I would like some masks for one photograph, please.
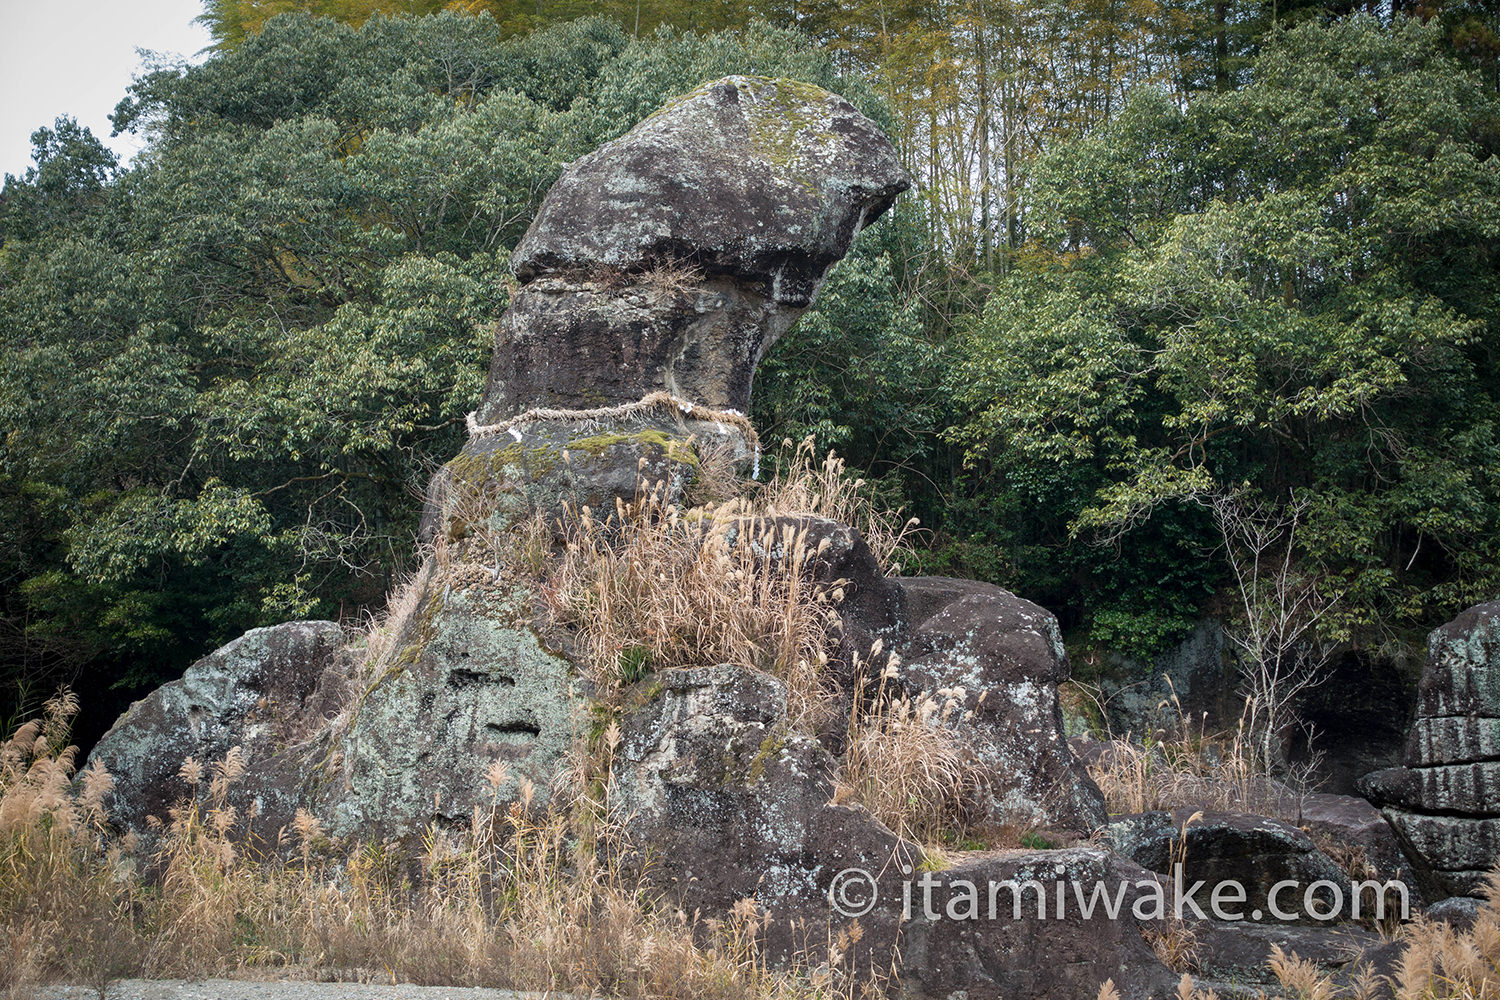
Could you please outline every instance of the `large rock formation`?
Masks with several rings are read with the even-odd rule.
[[[569,632],[551,624],[538,590],[557,551],[556,518],[585,506],[607,513],[649,482],[672,504],[702,485],[705,465],[750,461],[755,433],[742,415],[760,355],[811,301],[828,268],[909,183],[885,137],[841,98],[795,82],[731,77],[686,96],[564,173],[514,257],[523,287],[501,323],[490,384],[467,446],[433,480],[422,527],[425,560],[370,649],[344,651],[336,625],[299,623],[245,636],[129,712],[94,755],[121,774],[118,815],[135,827],[186,791],[173,775],[183,756],[212,760],[238,744],[250,757],[253,801],[268,845],[299,807],[312,811],[332,835],[397,839],[466,822],[475,807],[546,797],[566,779],[565,754],[587,738],[594,696]],[[896,961],[908,996],[1089,996],[1106,977],[1131,999],[1159,993],[1171,981],[1131,918],[1103,924],[1043,917],[954,922],[904,912],[904,879],[935,864],[856,805],[832,803],[844,723],[811,732],[793,725],[783,682],[746,664],[655,670],[614,701],[620,741],[610,752],[615,812],[642,874],[689,909],[719,916],[749,896],[774,918],[766,933],[772,955],[831,956],[886,970]],[[898,689],[915,697],[942,690],[957,710],[945,720],[966,747],[983,820],[1009,827],[1045,826],[1086,834],[1105,820],[1101,795],[1064,741],[1056,687],[1069,670],[1054,617],[993,585],[939,579],[889,580],[857,530],[831,520],[800,514],[815,579],[840,594],[827,667],[851,699],[865,671],[890,669]],[[969,859],[945,873],[946,880],[1106,878],[1151,883],[1152,875],[1102,850],[1000,853]],[[880,896],[858,919],[830,904],[840,872],[868,869]],[[789,554],[763,543],[750,573],[783,573]],[[750,516],[724,524],[761,540],[763,525]],[[1038,973],[1035,955],[1064,969]]]
[[[658,882],[690,912],[724,913],[742,899],[754,899],[774,917],[766,929],[767,950],[777,959],[819,953],[831,941],[846,941],[839,958],[849,969],[896,973],[905,997],[1020,997],[1055,1000],[1092,996],[1107,977],[1131,1000],[1166,995],[1174,981],[1141,933],[1154,925],[1131,912],[1151,874],[1105,850],[1001,851],[978,855],[938,872],[918,845],[900,840],[860,808],[834,802],[835,759],[818,742],[791,729],[782,682],[758,671],[724,666],[666,672],[639,685],[638,707],[626,714],[615,753],[613,803],[641,870],[656,870]],[[1074,884],[1089,894],[1097,884],[1124,902],[1114,918],[1081,912]],[[990,887],[1024,885],[1020,905],[1008,892]],[[971,891],[979,895],[972,906],[962,898]]]
[[[811,302],[830,267],[846,254],[858,230],[878,218],[911,183],[891,145],[874,124],[836,94],[793,81],[734,76],[711,83],[670,103],[624,136],[570,165],[549,192],[534,223],[513,254],[513,268],[523,286],[501,322],[480,421],[488,424],[537,406],[581,408],[634,401],[657,389],[711,407],[748,411],[752,375],[763,354]]]
[[[1427,659],[1419,687],[1415,719],[1409,731],[1402,767],[1375,772],[1363,779],[1362,790],[1380,805],[1427,883],[1422,887],[1430,898],[1477,892],[1486,872],[1500,859],[1500,600],[1475,606],[1429,634]]]

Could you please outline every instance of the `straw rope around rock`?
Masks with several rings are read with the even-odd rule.
[[[535,408],[525,411],[499,423],[483,425],[478,423],[475,413],[469,413],[465,420],[470,437],[485,437],[508,432],[517,432],[525,424],[543,421],[587,421],[616,420],[652,413],[679,413],[695,420],[712,422],[739,430],[756,456],[760,453],[759,438],[751,422],[736,410],[717,410],[687,401],[663,391],[656,391],[638,401],[591,409]]]

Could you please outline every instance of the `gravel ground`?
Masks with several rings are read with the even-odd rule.
[[[227,980],[177,981],[122,980],[108,986],[104,1000],[569,1000],[563,995],[474,988],[367,985],[346,983],[286,982],[254,982]],[[98,990],[81,987],[49,987],[35,992],[36,1000],[99,1000]]]

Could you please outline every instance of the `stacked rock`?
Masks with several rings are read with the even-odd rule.
[[[1426,881],[1429,898],[1476,893],[1488,869],[1500,862],[1500,604],[1499,600],[1475,606],[1431,633],[1414,719],[1404,752],[1404,766],[1375,772],[1362,779],[1362,790],[1379,804]]]

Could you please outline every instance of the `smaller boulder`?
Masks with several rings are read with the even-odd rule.
[[[829,894],[836,874],[850,867],[881,874],[884,898],[897,899],[898,859],[906,856],[908,868],[918,863],[921,849],[900,840],[860,808],[833,804],[835,762],[816,740],[793,731],[788,717],[786,689],[778,679],[746,667],[721,666],[663,671],[641,682],[628,697],[639,705],[620,720],[621,740],[613,756],[615,784],[611,806],[621,821],[637,867],[688,912],[727,913],[742,899],[753,899],[773,918],[765,936],[773,959],[786,959],[813,942],[799,940],[798,926],[828,928],[828,940],[853,921],[829,911]],[[863,919],[859,966],[887,967],[900,929],[897,915],[878,910]]]
[[[1274,902],[1281,914],[1292,914],[1299,923],[1342,918],[1352,912],[1348,874],[1317,849],[1305,832],[1284,822],[1266,817],[1227,813],[1179,811],[1161,811],[1118,816],[1106,828],[1106,837],[1118,852],[1152,871],[1178,878],[1173,866],[1181,859],[1180,879],[1185,891],[1198,881],[1204,882],[1203,895],[1193,897],[1207,918],[1220,917],[1210,907],[1211,893],[1216,885],[1232,883],[1242,888],[1246,899],[1223,905],[1224,912],[1253,922],[1285,920],[1273,910],[1269,896],[1278,883],[1293,882],[1296,888],[1280,890]],[[1317,890],[1312,913],[1305,905],[1304,895],[1315,882],[1333,882],[1343,905],[1329,913],[1336,902],[1331,891]]]
[[[1049,851],[1005,851],[973,857],[941,872],[912,876],[910,914],[902,947],[903,995],[925,998],[1026,998],[1030,1000],[1076,1000],[1096,996],[1104,979],[1112,980],[1122,1000],[1153,1000],[1173,995],[1177,979],[1159,960],[1142,932],[1160,928],[1165,917],[1153,915],[1163,895],[1157,878],[1122,857],[1097,848],[1079,847]]]
[[[894,646],[902,658],[896,681],[913,698],[944,692],[960,706],[948,721],[972,753],[983,788],[985,818],[998,824],[1046,826],[1088,833],[1107,819],[1103,796],[1065,738],[1057,685],[1069,677],[1069,667],[1056,619],[1044,609],[998,587],[980,582],[929,577],[899,580],[906,624]]]
[[[171,807],[194,792],[177,774],[189,756],[207,768],[237,746],[248,762],[245,776],[233,786],[232,804],[250,820],[251,836],[273,843],[280,828],[288,823],[302,800],[302,787],[317,755],[311,748],[321,727],[338,713],[344,704],[344,681],[350,666],[342,629],[331,621],[301,621],[253,630],[194,663],[180,679],[164,685],[130,707],[98,743],[89,757],[116,777],[110,816],[121,829],[145,832],[149,816],[165,821]]]
[[[1408,887],[1411,907],[1418,907],[1422,901],[1416,875],[1381,812],[1365,799],[1354,796],[1319,793],[1310,793],[1301,798],[1301,828],[1312,836],[1324,838],[1332,854],[1351,875],[1382,881],[1399,880]]]
[[[1481,910],[1481,902],[1477,898],[1465,896],[1456,896],[1436,902],[1426,910],[1425,915],[1431,920],[1445,922],[1457,932],[1467,932],[1479,917]]]

